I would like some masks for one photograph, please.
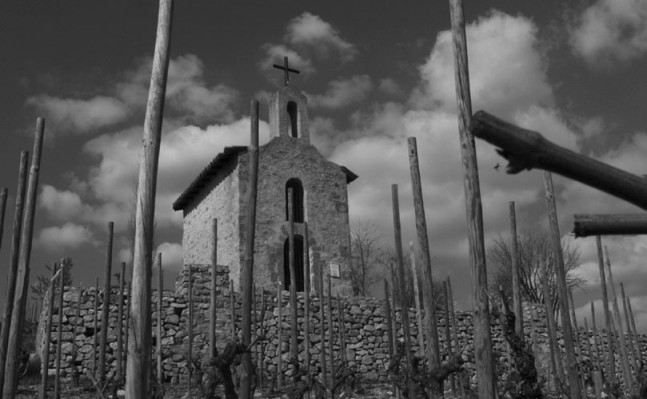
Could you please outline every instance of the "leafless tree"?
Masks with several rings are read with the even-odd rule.
[[[51,276],[38,275],[35,282],[31,284],[31,288],[32,298],[38,302],[42,302],[46,294],[49,289]],[[73,262],[72,258],[68,257],[64,259],[66,267],[63,269],[64,273],[63,278],[64,286],[68,286],[72,285],[73,281],[72,277],[71,270],[73,266]],[[45,265],[46,269],[51,272],[53,266]]]
[[[549,235],[544,231],[536,231],[519,234],[517,239],[520,274],[520,285],[522,300],[542,304],[544,299],[541,280],[547,279],[551,298],[555,315],[559,310],[559,302],[557,296],[557,290],[553,257],[553,249]],[[496,297],[499,286],[503,287],[504,293],[509,300],[512,296],[511,255],[511,242],[508,237],[498,236],[487,249],[488,258],[492,268],[492,273],[490,279],[490,289]],[[568,288],[573,288],[582,285],[585,281],[574,272],[580,265],[579,261],[580,253],[579,248],[569,239],[563,239],[562,246]]]
[[[382,267],[385,263],[385,253],[383,249],[378,228],[374,223],[359,220],[351,228],[351,282],[354,295],[366,296],[371,286],[379,281],[383,278],[383,274]]]

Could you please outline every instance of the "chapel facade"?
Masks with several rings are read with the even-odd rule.
[[[259,154],[254,266],[254,283],[267,289],[276,289],[277,282],[282,282],[285,290],[290,289],[289,254],[288,189],[292,187],[294,216],[296,285],[297,291],[303,291],[305,279],[310,278],[312,291],[316,291],[319,267],[323,272],[325,281],[330,273],[334,293],[348,295],[352,293],[350,281],[350,234],[347,187],[358,176],[346,168],[325,159],[310,142],[307,103],[306,95],[287,84],[275,92],[269,101],[270,141],[259,148]],[[236,292],[241,288],[241,268],[244,263],[244,244],[246,236],[247,193],[248,187],[248,148],[243,146],[227,147],[214,158],[173,204],[173,210],[183,210],[183,265],[211,265],[214,240],[213,218],[217,219],[217,263],[228,267]],[[306,258],[304,240],[306,223],[308,229],[310,276],[305,275],[304,266]]]

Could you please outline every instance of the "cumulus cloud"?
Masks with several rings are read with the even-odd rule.
[[[337,30],[329,23],[319,17],[308,12],[304,13],[290,21],[286,30],[285,41],[294,45],[305,45],[314,49],[321,58],[328,58],[333,51],[341,57],[342,61],[350,61],[356,56],[357,52],[355,46],[342,38]]]
[[[52,252],[59,252],[64,250],[77,248],[86,243],[92,243],[94,239],[92,233],[87,227],[68,222],[62,226],[56,226],[44,228],[40,231],[38,238],[38,242],[46,249]]]
[[[346,79],[340,79],[329,82],[327,91],[323,94],[308,95],[308,102],[311,107],[316,108],[338,109],[347,107],[360,102],[365,99],[367,95],[373,88],[373,84],[371,78],[367,75],[356,75]]]
[[[404,93],[402,88],[392,79],[388,78],[384,78],[379,81],[378,88],[380,91],[386,94],[399,96]]]
[[[586,9],[578,17],[570,31],[570,43],[575,54],[581,57],[593,66],[604,65],[614,61],[628,61],[644,55],[647,50],[647,3],[642,0],[598,0]]]
[[[176,271],[180,269],[182,265],[182,248],[181,244],[177,243],[164,242],[157,247],[156,253],[162,253],[162,265],[163,269],[168,270],[172,270]]]
[[[43,185],[40,195],[38,196],[39,206],[47,211],[48,214],[52,219],[61,221],[76,218],[84,214],[88,211],[88,207],[83,202],[80,196],[76,192],[65,190],[59,190],[50,185]]]
[[[272,70],[274,64],[283,65],[284,56],[287,56],[289,61],[289,66],[290,68],[299,70],[299,73],[306,75],[314,73],[315,69],[311,61],[292,49],[282,44],[266,44],[261,47],[265,52],[265,58],[260,61],[259,64],[260,68],[266,71]]]
[[[32,106],[48,120],[48,125],[53,126],[56,132],[61,134],[68,133],[74,133],[93,134],[96,129],[116,124],[127,118],[131,113],[127,105],[118,99],[104,96],[98,96],[87,99],[60,98],[42,94],[28,98],[26,104]]]

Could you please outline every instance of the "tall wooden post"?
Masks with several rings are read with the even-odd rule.
[[[338,310],[338,321],[339,329],[338,327],[339,334],[339,338],[341,357],[343,364],[345,364],[347,360],[346,355],[346,342],[347,342],[345,321],[344,304],[340,295],[338,293],[337,298]]]
[[[107,341],[107,335],[109,326],[108,322],[109,316],[111,289],[112,252],[113,246],[113,236],[114,224],[112,221],[108,223],[108,237],[106,253],[106,264],[103,295],[100,344],[99,359],[98,376],[97,380],[102,387],[105,380],[106,357]]]
[[[328,273],[327,278],[327,305],[328,313],[327,311],[328,332],[329,344],[328,342],[329,356],[330,383],[329,388],[331,393],[331,397],[334,397],[334,393],[333,388],[335,384],[336,373],[334,357],[334,335],[333,324],[332,317],[333,319],[332,298],[332,286],[331,275],[332,274]]]
[[[157,347],[157,379],[159,384],[162,385],[164,381],[163,377],[162,356],[163,320],[162,316],[163,308],[163,281],[162,258],[162,253],[160,252],[157,257],[158,274],[157,319],[157,337],[156,341]],[[125,270],[125,263],[122,263],[122,270]],[[120,297],[123,298],[123,293]]]
[[[455,314],[453,294],[452,290],[451,281],[450,277],[448,275],[447,280],[449,306],[449,310],[451,319],[452,327],[452,333],[454,342],[457,349],[461,347],[461,344],[459,340],[458,331],[458,327],[456,318]],[[458,387],[460,395],[464,395],[464,388],[461,382]]]
[[[596,324],[595,311],[594,303],[592,300],[590,303],[591,313],[592,325],[592,329],[594,341],[593,340],[594,349],[596,357],[596,363],[598,371],[602,371],[602,364],[600,360],[600,348],[601,344],[599,341],[598,337]]]
[[[394,352],[394,348],[393,325],[391,305],[391,296],[389,288],[388,280],[384,279],[385,308],[385,317],[387,325],[387,331],[388,347],[389,359],[393,358]]]
[[[421,268],[423,272],[423,281],[425,289],[423,289],[425,316],[425,328],[427,336],[426,351],[430,369],[437,368],[440,364],[440,359],[437,328],[436,307],[434,296],[433,280],[427,228],[418,157],[417,142],[415,137],[409,137],[407,140],[414,206],[416,225],[418,247],[420,251],[421,263]],[[416,301],[418,296],[416,292]]]
[[[280,280],[277,283],[277,308],[278,312],[277,329],[277,351],[278,355],[276,369],[277,367],[277,389],[281,389],[283,380],[283,367],[282,363],[283,345],[283,327],[282,325],[283,319],[282,302],[283,296],[282,292],[283,288]]]
[[[517,235],[516,221],[515,202],[510,200],[509,204],[509,208],[511,232],[511,258],[512,280],[513,310],[516,316],[515,323],[515,328],[519,337],[523,342],[524,338],[523,316],[522,301],[519,276],[520,272]]]
[[[557,339],[556,326],[550,293],[547,278],[540,279],[541,280],[548,331],[550,358],[550,363],[552,379],[552,387],[557,388],[564,380],[563,364],[562,360],[561,351]],[[547,276],[549,272],[547,265],[544,265],[544,275]]]
[[[310,314],[311,310],[310,303],[311,283],[310,272],[309,241],[308,223],[304,222],[304,234],[303,238],[304,242],[303,244],[304,252],[304,276],[305,274],[304,283],[304,329],[305,331],[304,336],[305,358],[304,356],[305,368],[305,374],[306,376],[310,374],[310,349],[311,345],[310,334]]]
[[[409,244],[410,250],[410,258],[411,268],[413,280],[414,296],[414,300],[416,311],[417,332],[418,348],[418,352],[420,356],[424,356],[425,352],[424,339],[424,335],[422,321],[422,313],[420,304],[418,280],[416,264],[416,256],[414,246],[412,240]]]
[[[60,398],[61,390],[60,371],[61,367],[62,349],[63,317],[64,317],[63,306],[64,293],[65,289],[64,284],[65,265],[65,260],[61,259],[61,272],[59,276],[58,308],[57,344],[56,356],[55,375],[55,387],[54,398]]]
[[[132,297],[132,286],[131,281],[127,281],[127,287],[126,292],[127,290],[126,309],[126,314],[125,327],[126,333],[124,337],[124,344],[125,348],[129,348],[129,344],[130,328],[131,325],[130,320],[131,318],[129,308],[130,310],[130,305]],[[124,370],[124,375],[120,378],[124,381],[126,377],[125,374],[125,367]],[[126,362],[129,355],[127,350],[126,353]],[[96,351],[96,345],[95,347],[95,353]],[[131,268],[131,274],[132,270]],[[132,274],[131,275],[132,280]],[[98,288],[98,283],[97,286]]]
[[[624,330],[616,293],[608,251],[608,250],[605,246],[606,254],[606,262],[609,280],[609,284],[611,288],[612,302],[618,334],[618,341],[620,349],[620,358],[623,371],[623,375],[625,382],[625,389],[627,393],[631,392],[633,384],[627,353],[627,347],[625,339]]]
[[[8,194],[8,190],[6,187],[2,187],[0,191],[0,249],[1,247],[4,227],[5,213]]]
[[[143,146],[141,150],[135,219],[135,231],[133,263],[132,296],[130,306],[132,321],[132,337],[129,341],[126,376],[126,399],[144,398],[148,393],[151,355],[151,271],[153,260],[153,238],[157,174],[164,104],[169,58],[172,11],[173,0],[160,0],[155,48],[144,128]]]
[[[290,362],[293,368],[293,376],[299,376],[298,348],[297,315],[296,280],[295,254],[294,239],[294,212],[295,212],[293,199],[294,195],[292,188],[288,188],[288,214],[289,226],[288,233],[289,255],[289,259],[290,285],[289,289],[290,301],[290,327],[291,331],[290,350]]]
[[[22,346],[24,312],[29,289],[30,261],[35,213],[37,199],[38,183],[44,131],[44,122],[43,118],[37,118],[36,130],[25,205],[25,214],[22,222],[19,260],[15,284],[15,293],[7,347],[5,369],[3,398],[13,398],[18,385],[18,359],[19,351]]]
[[[262,392],[264,380],[263,379],[264,373],[265,351],[264,340],[260,340],[260,344],[258,374],[258,387]],[[264,334],[265,328],[265,320],[266,302],[265,291],[262,287],[261,292],[261,304],[260,325],[260,329]]]
[[[229,280],[229,289],[230,305],[231,327],[232,341],[237,341],[237,328],[236,321],[237,321],[235,309],[236,305],[236,302],[234,290],[234,283],[232,279]]]
[[[251,118],[250,144],[248,154],[249,167],[248,172],[249,176],[247,192],[246,236],[245,249],[245,266],[241,271],[242,291],[242,340],[244,345],[249,346],[251,342],[251,313],[253,279],[254,257],[255,224],[256,220],[257,185],[258,176],[259,106],[259,102],[254,99],[251,103]],[[243,371],[241,375],[241,399],[248,399],[252,398],[251,381],[253,373],[251,354],[247,352],[242,355]],[[296,309],[292,312],[296,314]],[[296,303],[296,290],[295,297]]]
[[[50,281],[48,303],[47,319],[45,333],[45,341],[42,354],[41,383],[39,395],[39,399],[47,399],[47,391],[49,368],[50,347],[53,318],[54,302],[56,283],[56,274],[58,270],[57,263],[55,262],[52,268],[52,277]]]
[[[125,280],[125,273],[126,263],[122,261],[121,266],[121,270],[119,276],[119,289],[118,304],[117,327],[117,354],[116,375],[116,379],[119,379],[123,374],[123,352],[124,348],[123,343],[123,316]]]
[[[191,398],[192,385],[193,347],[193,279],[192,266],[190,263],[188,266],[188,279],[187,283],[188,287],[188,318],[187,322],[188,326],[187,330],[188,332],[188,354],[187,359],[188,377],[187,386],[188,398]]]
[[[586,317],[584,317],[584,321],[585,343],[586,350],[587,352],[592,365],[594,364],[593,357],[593,349],[590,340],[589,331],[590,333],[588,322]]]
[[[9,339],[10,326],[13,310],[15,292],[16,288],[16,277],[18,269],[22,223],[24,205],[28,163],[28,151],[21,151],[20,158],[18,180],[18,185],[16,195],[14,217],[12,235],[12,242],[10,260],[10,266],[8,276],[8,285],[6,290],[7,294],[4,305],[3,310],[0,333],[0,398],[2,398],[2,392],[4,384],[4,373],[7,356],[7,347]]]
[[[94,302],[93,325],[94,329],[93,342],[93,350],[92,369],[92,373],[94,379],[97,375],[98,365],[97,351],[99,344],[98,315],[99,289],[99,279],[97,276],[96,281],[94,295]]]
[[[636,326],[631,304],[630,297],[627,297],[627,304],[630,317],[630,319],[634,333],[637,334]],[[636,349],[639,363],[643,363],[643,359],[642,352],[640,348],[640,343],[638,338],[637,336],[636,343]]]
[[[566,283],[566,275],[561,244],[561,238],[559,230],[552,178],[550,172],[544,172],[544,183],[549,220],[551,231],[551,237],[554,250],[554,258],[556,278],[561,311],[562,328],[564,341],[566,362],[566,368],[568,375],[570,396],[574,399],[579,399],[581,396],[578,367],[574,349],[573,334],[569,313],[568,296],[568,289]]]
[[[443,284],[445,301],[444,300],[445,322],[445,332],[446,354],[449,359],[453,355],[451,334],[450,323],[451,318],[449,310],[449,291],[448,282],[444,280]],[[452,373],[449,380],[451,388],[452,395],[456,396],[456,388],[454,376]]]
[[[210,357],[214,358],[217,354],[216,342],[217,302],[217,254],[218,244],[217,246],[218,238],[218,221],[215,217],[212,222],[213,238],[213,243],[211,255],[211,274],[210,307],[210,328],[209,333]]]
[[[605,316],[605,322],[607,333],[607,347],[608,351],[607,366],[607,378],[613,386],[616,382],[616,375],[614,349],[614,341],[612,337],[611,318],[609,307],[606,279],[606,275],[604,269],[604,260],[600,236],[596,236],[596,241],[600,279],[600,283],[602,290],[603,307]]]
[[[581,340],[579,334],[579,330],[576,317],[574,300],[572,290],[569,286],[568,293],[568,299],[570,315],[573,331],[573,337],[576,354],[578,359],[583,359],[582,352],[582,347]],[[582,392],[586,392],[586,384],[584,379],[584,375],[581,371],[578,375],[580,382],[580,388]]]
[[[631,353],[633,370],[635,370],[634,375],[637,376],[639,368],[638,357],[638,352],[636,349],[637,338],[636,331],[633,331],[631,326],[630,319],[627,302],[627,298],[625,294],[624,285],[621,281],[620,284],[622,301],[625,318],[625,323],[627,327],[628,336],[629,342],[629,346]]]
[[[408,307],[405,298],[406,287],[404,275],[404,266],[402,244],[400,218],[399,206],[398,189],[397,183],[391,186],[392,190],[393,220],[397,266],[397,272],[399,281],[400,295],[401,316],[403,328],[405,352],[407,364],[407,368],[411,368],[412,364],[410,325]],[[415,394],[413,394],[412,384],[410,381],[409,390],[415,399]],[[431,291],[431,286],[427,288]]]
[[[84,323],[83,319],[80,317],[80,313],[82,302],[82,287],[80,287],[78,297],[77,303],[75,309],[75,320],[72,326],[73,335],[72,340],[72,344],[73,348],[72,353],[72,366],[73,370],[72,375],[74,376],[75,372],[79,375],[83,368],[81,363],[81,370],[78,370],[77,365],[77,361],[79,361],[78,350],[79,349],[76,343],[77,333],[77,328],[79,324],[79,320],[81,322],[82,332],[85,330]],[[75,386],[78,387],[79,379],[76,379]],[[80,361],[83,357],[82,355]]]
[[[474,335],[474,348],[478,389],[478,396],[483,399],[491,399],[496,397],[496,377],[494,373],[490,324],[489,300],[487,286],[487,274],[483,227],[483,219],[476,151],[473,137],[469,130],[472,114],[469,80],[467,48],[462,0],[450,0],[450,8],[454,54],[455,76],[457,103],[459,111],[459,127],[462,163],[463,167],[466,213],[468,226],[469,254],[473,283],[473,289],[474,313],[473,317]]]
[[[327,380],[326,351],[326,337],[325,328],[323,288],[324,287],[323,280],[324,273],[323,272],[323,265],[321,261],[317,266],[318,275],[316,280],[317,284],[317,290],[319,305],[319,316],[320,338],[320,346],[321,344],[320,356],[321,380],[325,387]],[[332,374],[334,371],[330,370]]]

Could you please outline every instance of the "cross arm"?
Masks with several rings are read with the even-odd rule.
[[[635,175],[557,145],[546,139],[539,133],[519,127],[504,121],[484,111],[479,111],[473,116],[470,129],[473,135],[497,147],[497,152],[509,161],[507,168],[508,174],[515,174],[524,170],[539,169],[550,171],[593,187],[647,210],[647,180]]]
[[[599,235],[643,235],[647,234],[647,214],[602,214],[598,215],[592,214],[574,214],[574,225],[573,232],[576,237],[583,237]]]

